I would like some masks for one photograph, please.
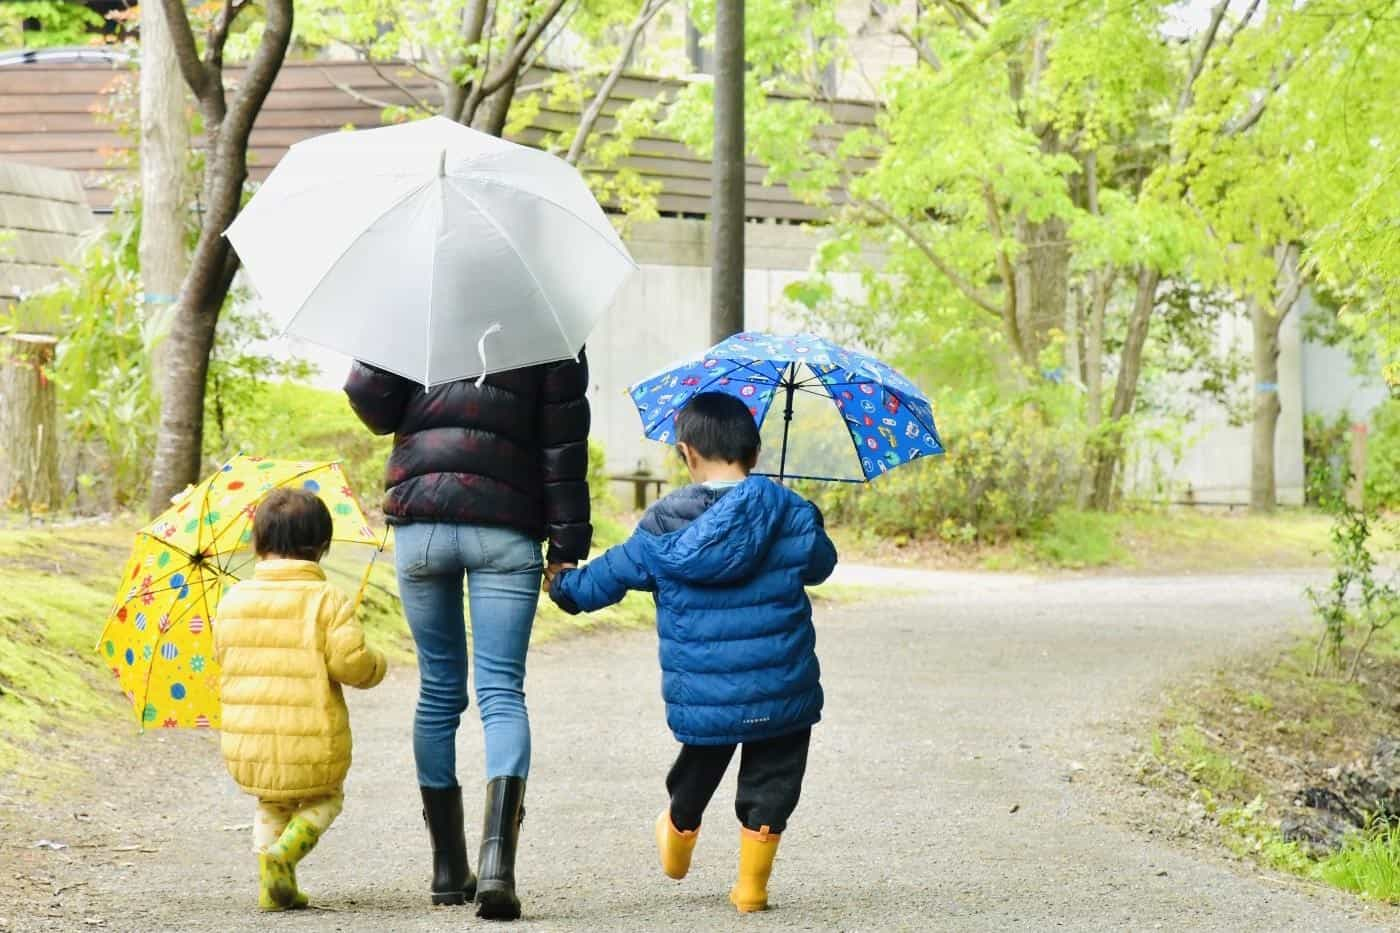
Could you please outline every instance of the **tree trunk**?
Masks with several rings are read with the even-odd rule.
[[[518,83],[519,77],[518,72],[501,88],[480,104],[472,122],[472,127],[483,133],[498,137],[503,136]]]
[[[164,355],[166,378],[160,406],[160,420],[152,481],[150,512],[157,514],[167,508],[171,498],[199,478],[201,470],[206,383],[218,317],[218,308],[202,309],[177,305],[165,343]]]
[[[1097,463],[1097,433],[1103,418],[1103,364],[1106,309],[1112,294],[1114,276],[1110,269],[1091,273],[1090,304],[1084,337],[1084,356],[1085,410],[1086,426],[1090,440],[1090,463]],[[1092,472],[1086,470],[1080,486],[1079,499],[1081,508],[1089,506],[1093,499],[1094,482]]]
[[[0,503],[20,508],[28,513],[53,511],[62,503],[58,464],[56,392],[50,376],[57,340],[51,336],[28,334],[11,334],[0,339],[0,436],[4,437],[3,455],[0,459]]]
[[[206,36],[207,49],[201,59],[183,0],[162,0],[182,74],[201,105],[207,139],[203,213],[200,234],[179,291],[163,353],[165,376],[149,505],[152,514],[165,510],[171,497],[199,478],[202,453],[204,402],[208,370],[218,317],[239,263],[223,234],[239,213],[247,170],[247,147],[252,128],[284,60],[294,26],[293,0],[264,0],[264,29],[231,102],[223,85],[223,45],[234,17],[249,5],[227,5]]]
[[[1115,496],[1114,485],[1124,448],[1123,439],[1124,419],[1133,412],[1142,364],[1142,357],[1156,300],[1156,292],[1162,275],[1155,269],[1141,268],[1138,275],[1137,292],[1125,339],[1110,416],[1109,436],[1101,438],[1095,446],[1091,506],[1104,511],[1112,506]]]
[[[186,270],[186,228],[188,204],[187,155],[190,146],[188,121],[185,108],[186,91],[161,3],[146,3],[141,10],[140,39],[140,154],[142,217],[138,250],[146,323],[160,337],[163,333]],[[161,371],[158,347],[153,364],[157,372]]]
[[[1021,247],[1014,264],[1017,304],[1016,312],[1018,329],[1022,342],[1022,356],[1027,364],[1039,371],[1041,354],[1051,342],[1051,333],[1064,327],[1068,291],[1070,254],[1066,224],[1062,219],[1053,216],[1042,223],[1033,223],[1023,218],[1016,222],[1016,235]]]
[[[1282,320],[1266,302],[1251,301],[1251,317],[1253,333],[1253,365],[1255,400],[1253,416],[1250,504],[1252,512],[1270,512],[1276,504],[1275,449],[1277,423],[1281,412],[1278,383],[1279,336]]]
[[[1279,338],[1282,324],[1300,296],[1304,278],[1299,267],[1300,250],[1296,244],[1286,243],[1275,246],[1272,251],[1277,271],[1274,292],[1269,301],[1252,300],[1250,305],[1253,340],[1254,410],[1253,416],[1250,503],[1252,512],[1270,512],[1277,503],[1276,472],[1275,468],[1277,423],[1282,410],[1278,381]]]
[[[745,210],[745,166],[744,87],[745,73],[744,28],[744,0],[717,0],[715,49],[716,65],[714,96],[714,145],[713,160],[715,180],[711,214],[712,247],[711,292],[711,341],[717,343],[742,330],[744,326]]]

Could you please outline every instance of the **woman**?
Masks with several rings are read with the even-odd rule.
[[[385,514],[395,529],[395,552],[401,599],[417,648],[421,683],[414,723],[414,754],[434,862],[432,904],[464,904],[475,900],[479,917],[518,919],[521,907],[515,892],[514,865],[530,758],[530,729],[524,698],[525,659],[544,572],[550,575],[587,557],[591,542],[587,439],[590,423],[587,361],[578,358],[425,389],[419,384],[356,361],[345,389],[354,410],[372,432],[397,435],[387,468]],[[478,880],[470,872],[466,851],[461,789],[456,775],[455,736],[468,701],[467,633],[463,610],[464,575],[469,593],[475,692],[484,730],[487,786]],[[542,558],[540,540],[548,540],[548,555]]]

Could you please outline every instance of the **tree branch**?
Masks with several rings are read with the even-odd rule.
[[[484,79],[481,86],[480,97],[488,97],[518,76],[521,65],[532,47],[564,6],[568,0],[552,0],[549,7],[534,21],[514,45],[509,54],[502,62],[495,74]]]
[[[861,201],[860,203],[879,215],[900,230],[904,235],[930,262],[943,275],[966,297],[976,305],[999,319],[1003,318],[1003,310],[988,296],[965,278],[934,252],[931,247],[908,222],[898,216],[877,201]]]
[[[520,69],[520,74],[523,75],[535,68],[543,57],[556,41],[567,31],[568,25],[579,10],[581,3],[577,2],[566,16],[562,17],[558,27],[544,42],[540,43]]]
[[[1209,23],[1202,37],[1200,45],[1191,62],[1187,77],[1177,104],[1176,112],[1179,116],[1191,105],[1195,83],[1204,69],[1206,60],[1216,40],[1220,26],[1228,9],[1230,0],[1221,0],[1212,10]]]
[[[588,139],[614,89],[631,61],[641,37],[650,23],[671,0],[646,0],[624,41],[620,54],[612,69],[603,81],[593,99],[583,114],[565,159],[570,164],[577,164],[582,155]]]
[[[398,105],[366,95],[345,84],[334,79],[329,72],[324,69],[320,69],[321,73],[329,83],[354,100],[362,104],[384,110],[394,107]]]
[[[1284,83],[1285,77],[1293,63],[1291,55],[1281,66],[1269,83],[1268,87],[1255,98],[1246,112],[1237,120],[1226,123],[1221,130],[1221,135],[1227,137],[1236,136],[1249,130],[1261,120],[1274,96]]]
[[[220,124],[209,128],[209,151],[206,165],[208,202],[200,237],[190,261],[190,271],[179,301],[198,311],[212,310],[223,293],[217,290],[227,268],[228,243],[223,234],[240,209],[242,188],[247,176],[247,149],[254,122],[281,67],[291,37],[293,21],[293,0],[265,0],[264,32],[226,115]],[[217,82],[222,93],[221,76],[216,75]]]
[[[433,105],[424,100],[414,91],[386,71],[370,57],[368,50],[362,48],[356,50],[361,52],[367,63],[379,78],[409,98],[414,106],[426,111],[432,111],[436,109]]]
[[[962,0],[940,0],[946,7],[955,8],[961,11],[963,15],[973,22],[985,31],[989,29],[989,23],[973,10],[970,5]]]
[[[934,51],[921,39],[914,35],[912,31],[899,21],[894,11],[881,0],[871,0],[871,9],[875,11],[890,30],[905,39],[911,46],[920,60],[927,64],[935,71],[942,71],[943,63]]]
[[[163,0],[163,6],[177,62],[187,84],[196,98],[202,99],[211,78],[199,56],[196,42],[183,0]]]
[[[1252,0],[1251,4],[1246,10],[1243,16],[1230,32],[1224,42],[1223,48],[1228,48],[1233,45],[1234,41],[1249,25],[1261,5],[1262,0]]]
[[[1293,242],[1276,247],[1276,281],[1281,283],[1281,289],[1274,301],[1274,313],[1280,320],[1289,313],[1300,297],[1306,281],[1305,271],[1298,263],[1299,248]]]

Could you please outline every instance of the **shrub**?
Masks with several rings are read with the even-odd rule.
[[[1049,424],[1038,408],[1026,405],[971,416],[962,422],[951,416],[939,420],[949,451],[944,456],[906,465],[867,485],[805,487],[834,522],[849,523],[881,537],[939,537],[966,542],[999,540],[1022,535],[1045,520],[1074,496],[1080,478],[1082,441],[1075,429]]]
[[[1368,505],[1379,510],[1400,511],[1400,399],[1391,399],[1379,407],[1374,413],[1372,431],[1368,440],[1365,494]]]

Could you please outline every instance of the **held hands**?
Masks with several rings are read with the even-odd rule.
[[[568,563],[552,563],[547,565],[544,572],[542,587],[543,592],[547,594],[550,593],[553,582],[558,575],[565,570],[577,568],[577,563],[570,562]]]

